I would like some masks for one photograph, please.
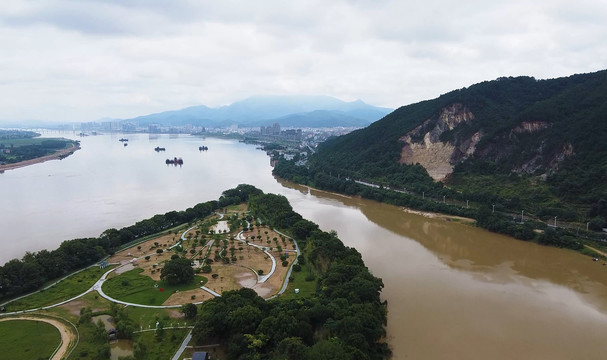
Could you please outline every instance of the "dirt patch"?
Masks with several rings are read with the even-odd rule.
[[[267,298],[274,294],[274,293],[278,291],[270,284],[266,283],[260,283],[253,287],[253,289],[259,296],[263,298]]]
[[[288,252],[289,257],[287,258],[288,266],[283,266],[280,257],[283,254],[276,251],[270,252],[275,258],[277,262],[275,271],[264,283],[260,283],[252,288],[257,292],[259,296],[266,298],[277,293],[280,290],[288,272],[289,268],[296,258],[296,252]]]
[[[469,218],[451,215],[445,215],[447,214],[429,212],[410,209],[408,208],[402,208],[403,211],[409,213],[423,216],[429,218],[442,218],[448,221],[454,220],[458,220],[462,222],[469,223],[474,223],[476,220]]]
[[[176,293],[172,294],[162,305],[180,305],[188,303],[196,303],[208,300],[214,297],[214,296],[207,292],[201,289],[192,289],[194,290],[183,291]],[[195,296],[194,300],[191,296]]]
[[[60,306],[62,308],[69,312],[71,314],[76,316],[80,316],[80,309],[85,307],[88,305],[82,300],[75,300]]]
[[[144,242],[116,253],[116,254],[108,259],[108,263],[125,263],[129,262],[134,258],[138,258],[139,263],[145,261],[143,258],[148,255],[153,259],[157,255],[156,251],[158,248],[162,249],[166,253],[169,247],[175,244],[179,238],[179,234],[170,233]],[[155,243],[159,245],[156,247]],[[138,247],[142,247],[139,250]]]
[[[113,272],[116,274],[121,274],[134,269],[135,268],[134,264],[130,263],[126,263],[128,264],[119,267]]]
[[[257,283],[257,277],[254,273],[250,272],[244,272],[236,274],[235,273],[234,277],[239,285],[242,287],[246,288],[250,288],[254,287]]]
[[[250,246],[245,246],[242,251],[237,250],[235,253],[237,259],[236,265],[238,265],[253,269],[256,271],[259,270],[263,270],[263,274],[268,274],[270,271],[272,266],[272,262],[268,255],[261,250]]]
[[[289,241],[285,238],[284,243],[281,238],[281,235],[266,227],[262,227],[260,228],[255,228],[255,230],[243,232],[242,237],[246,240],[251,244],[259,245],[259,246],[276,248],[278,246],[285,248],[289,247]]]
[[[225,291],[240,289],[242,287],[239,282],[247,278],[252,277],[256,280],[256,275],[251,270],[238,265],[226,264],[222,264],[213,266],[213,273],[217,273],[219,276],[215,279],[209,276],[209,280],[205,286],[210,289],[220,294]]]
[[[170,318],[179,319],[179,318],[183,318],[183,314],[178,310],[170,309],[172,310],[168,310],[167,312]]]

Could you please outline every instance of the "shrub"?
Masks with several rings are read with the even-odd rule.
[[[302,270],[301,265],[297,264],[296,263],[293,267],[293,271],[298,272],[300,272]]]

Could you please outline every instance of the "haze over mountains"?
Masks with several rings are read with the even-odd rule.
[[[392,109],[372,106],[367,104],[360,100],[345,102],[329,96],[254,96],[225,106],[212,108],[203,105],[189,107],[184,109],[151,114],[123,120],[143,126],[150,124],[157,124],[165,126],[177,126],[189,124],[197,126],[216,127],[235,125],[242,127],[252,127],[269,125],[277,122],[284,127],[363,127],[381,118],[392,111]]]

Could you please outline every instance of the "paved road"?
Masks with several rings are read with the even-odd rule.
[[[293,238],[287,235],[282,233],[276,229],[272,229],[279,234],[288,238],[293,239],[293,241],[295,245],[296,254],[296,258],[295,260],[289,268],[287,273],[286,276],[285,280],[281,289],[278,293],[277,295],[283,294],[285,292],[288,285],[289,277],[291,276],[292,270],[294,265],[298,263],[298,258],[301,254],[296,240]]]
[[[172,358],[172,360],[179,360],[188,343],[189,343],[192,337],[191,332],[192,334],[192,330],[190,330],[190,331],[175,354]]]

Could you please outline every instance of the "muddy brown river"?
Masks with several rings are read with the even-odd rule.
[[[292,201],[296,210],[319,224],[325,229],[334,229],[345,243],[358,249],[373,274],[382,278],[385,286],[382,297],[388,301],[388,337],[395,359],[607,359],[607,266],[571,251],[547,247],[516,240],[467,225],[409,213],[398,207],[306,189],[293,184],[283,183],[316,201]]]

